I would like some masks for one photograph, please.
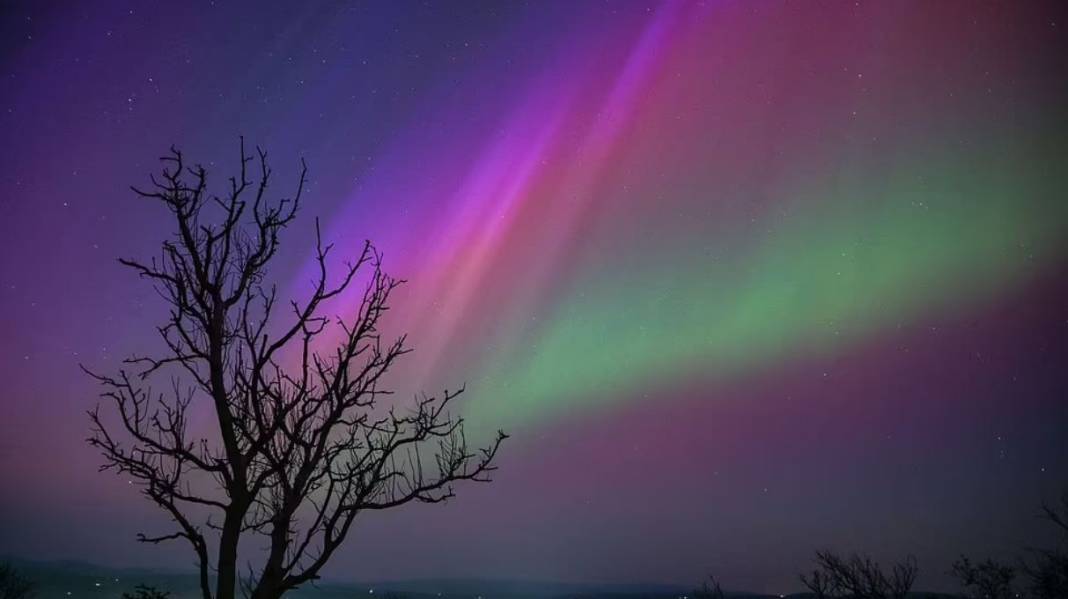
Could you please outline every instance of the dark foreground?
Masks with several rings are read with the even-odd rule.
[[[692,599],[693,588],[678,585],[607,585],[498,580],[451,580],[390,581],[371,583],[347,582],[328,582],[300,589],[286,595],[295,599],[611,599]],[[137,585],[146,585],[171,593],[171,599],[195,599],[199,598],[195,575],[176,571],[112,568],[81,562],[41,562],[7,559],[35,584],[35,599],[118,599],[126,592],[132,592]],[[777,599],[781,596],[727,590],[726,596],[741,599]],[[948,598],[952,595],[919,592],[912,594],[918,598]],[[812,596],[806,592],[784,596],[799,599]]]

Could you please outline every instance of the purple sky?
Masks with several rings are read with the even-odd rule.
[[[1049,542],[1036,510],[1068,484],[1068,236],[1064,8],[1060,2],[825,3],[635,2],[391,2],[276,8],[237,2],[197,2],[151,9],[139,3],[7,3],[0,11],[0,126],[7,150],[0,171],[0,376],[0,554],[124,565],[184,565],[191,557],[184,546],[145,548],[133,536],[167,524],[123,479],[95,473],[100,458],[84,443],[97,390],[78,370],[79,363],[107,371],[128,355],[159,348],[153,329],[165,307],[115,257],[149,257],[168,231],[164,212],[127,192],[158,168],[156,160],[173,142],[223,182],[235,164],[237,135],[269,149],[281,188],[294,182],[300,156],[311,166],[306,205],[273,270],[281,288],[298,296],[305,291],[313,215],[344,253],[370,238],[386,251],[386,269],[411,281],[395,310],[417,351],[392,383],[402,395],[468,382],[463,410],[478,433],[501,426],[513,434],[494,485],[461,488],[455,502],[368,516],[327,572],[343,578],[511,577],[582,581],[695,583],[712,570],[731,588],[789,592],[817,548],[867,551],[880,558],[919,557],[922,588],[940,588],[956,555],[1012,557],[1024,546]]]

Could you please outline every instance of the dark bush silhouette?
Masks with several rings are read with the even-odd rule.
[[[997,562],[991,559],[976,563],[971,562],[966,556],[962,556],[958,561],[954,562],[951,573],[959,580],[965,596],[971,599],[1011,599],[1016,596],[1012,583],[1016,576],[1016,569]]]
[[[128,358],[125,369],[113,375],[91,374],[101,385],[110,410],[92,409],[90,443],[102,452],[105,466],[130,480],[175,523],[174,529],[138,538],[145,543],[188,541],[197,558],[200,591],[204,599],[234,599],[239,581],[239,540],[259,534],[259,541],[243,544],[260,560],[239,583],[251,599],[276,599],[287,591],[313,580],[346,538],[358,514],[414,502],[439,503],[453,496],[452,483],[463,480],[488,481],[503,433],[481,451],[468,448],[461,419],[450,418],[446,406],[464,389],[418,398],[408,410],[387,409],[380,402],[390,394],[384,375],[408,349],[404,337],[384,339],[380,327],[392,293],[402,282],[383,273],[380,255],[370,243],[331,281],[327,259],[333,247],[322,243],[317,221],[313,289],[307,301],[287,303],[288,322],[278,322],[276,287],[266,281],[268,266],[279,250],[281,233],[295,220],[308,169],[303,167],[292,199],[268,200],[271,173],[265,152],[258,150],[258,181],[252,182],[246,169],[254,160],[241,143],[240,170],[220,196],[209,194],[207,171],[200,165],[189,167],[178,149],[163,158],[163,174],[137,195],[162,205],[170,214],[175,234],[162,242],[160,256],[149,261],[119,260],[152,284],[167,306],[167,319],[157,328],[167,350],[163,356]],[[324,304],[344,293],[358,277],[368,282],[348,319],[323,316]],[[194,401],[208,409],[214,421],[210,439],[188,429]],[[149,382],[164,371],[171,375],[167,393],[151,389]],[[337,331],[340,342],[325,348],[324,331]]]
[[[168,599],[171,594],[169,591],[162,591],[152,586],[140,584],[135,587],[133,594],[125,591],[122,595],[122,599]]]
[[[1042,505],[1042,517],[1055,527],[1061,535],[1060,546],[1052,549],[1030,549],[1032,558],[1024,562],[1024,571],[1030,579],[1030,590],[1035,599],[1063,599],[1068,597],[1068,551],[1066,547],[1068,540],[1068,492],[1061,499],[1060,506]]]
[[[21,573],[8,563],[4,562],[0,562],[0,599],[29,599],[35,595],[35,587],[34,583],[21,574]]]
[[[695,599],[724,599],[725,595],[721,588],[720,584],[713,575],[709,575],[707,579],[703,581],[701,587],[694,590],[692,594]]]
[[[847,597],[851,599],[904,599],[914,584],[918,571],[915,560],[911,555],[904,561],[893,566],[889,574],[884,572],[879,564],[868,557],[856,554],[846,558],[829,551],[816,552],[817,568],[809,575],[801,575],[801,582],[819,599],[825,599]]]

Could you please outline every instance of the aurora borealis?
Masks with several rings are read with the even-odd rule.
[[[114,264],[113,257],[149,255],[167,229],[163,217],[127,194],[172,142],[225,177],[233,167],[238,134],[267,148],[284,189],[303,155],[312,171],[307,203],[275,271],[281,288],[298,298],[308,285],[313,215],[343,255],[370,237],[384,253],[387,270],[409,281],[395,304],[391,326],[408,333],[415,350],[392,383],[401,395],[468,385],[460,409],[479,435],[502,427],[513,435],[494,485],[462,490],[454,503],[371,518],[330,572],[347,578],[506,577],[559,580],[695,582],[713,568],[730,587],[772,592],[792,591],[812,549],[832,546],[895,557],[912,551],[925,567],[920,586],[938,589],[951,560],[963,551],[1002,555],[1037,538],[1034,509],[1067,485],[1068,231],[1064,8],[1055,2],[781,3],[701,2],[366,3],[279,9],[212,1],[177,7],[17,5],[4,8],[2,122],[10,155],[2,168],[2,365],[8,386],[0,403],[0,553],[156,566],[181,556],[180,549],[143,551],[133,532],[160,520],[120,480],[95,474],[95,457],[82,441],[94,392],[77,363],[105,365],[155,344],[152,328],[162,309],[151,290]]]

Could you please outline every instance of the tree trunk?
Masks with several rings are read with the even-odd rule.
[[[228,514],[221,533],[217,566],[217,586],[215,599],[235,599],[237,577],[237,555],[241,518],[235,518]]]

